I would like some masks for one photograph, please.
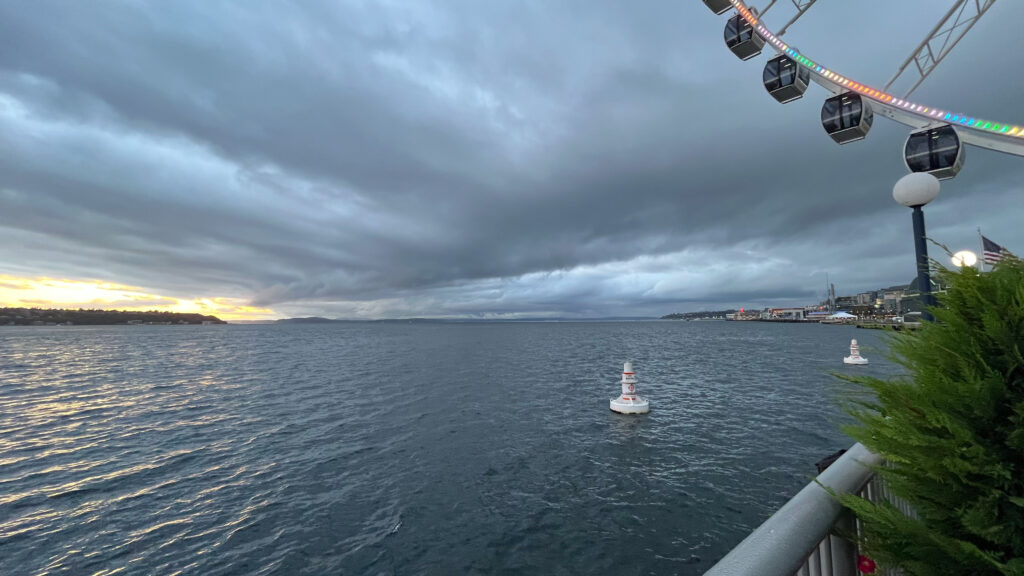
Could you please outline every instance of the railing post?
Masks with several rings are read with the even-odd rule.
[[[830,538],[832,557],[833,576],[856,576],[857,546],[842,536],[854,535],[856,528],[854,514],[849,510],[843,510],[834,526]]]

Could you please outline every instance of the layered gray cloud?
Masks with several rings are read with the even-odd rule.
[[[652,2],[637,6],[614,2],[350,2],[10,3],[0,6],[0,273],[102,279],[143,286],[151,293],[177,297],[240,297],[283,313],[375,318],[415,315],[656,315],[684,309],[816,301],[823,294],[826,272],[844,293],[903,282],[914,272],[908,212],[892,203],[891,186],[904,172],[900,151],[905,129],[879,120],[866,142],[835,147],[816,122],[823,92],[814,89],[802,100],[780,107],[760,87],[760,61],[738,62],[721,43],[723,22],[697,2]],[[841,3],[823,2],[791,30],[789,40],[850,76],[880,85],[941,14],[931,2],[921,0],[893,9],[880,1],[851,16]],[[1019,70],[1024,62],[1013,24],[1024,17],[1024,5],[996,5],[916,96],[919,101],[1008,122],[1024,123]],[[998,242],[1024,250],[1019,214],[1024,161],[972,148],[965,170],[927,211],[931,235],[956,249],[977,247],[977,226]]]

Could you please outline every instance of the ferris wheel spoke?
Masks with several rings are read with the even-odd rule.
[[[951,8],[900,66],[897,72],[882,88],[886,92],[909,69],[911,62],[915,65],[913,69],[917,71],[917,79],[903,97],[908,97],[928,76],[959,42],[989,8],[994,4],[996,0],[957,0]]]
[[[776,35],[781,37],[791,25],[797,21],[817,0],[793,0],[793,3],[798,10],[796,14],[785,24],[779,30]]]

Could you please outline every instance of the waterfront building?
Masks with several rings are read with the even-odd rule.
[[[872,316],[876,314],[876,310],[873,304],[869,305],[856,305],[852,306],[847,309],[848,312],[855,315],[859,317],[868,317]]]
[[[843,296],[836,299],[835,304],[837,309],[847,309],[857,304],[856,299],[853,297],[847,296]]]
[[[770,317],[774,318],[794,320],[805,320],[805,312],[804,308],[775,308],[770,310]]]
[[[898,289],[893,289],[891,288],[884,291],[883,298],[883,307],[886,312],[891,313],[900,314],[902,311],[902,302],[905,292],[902,287]]]
[[[877,292],[875,291],[866,292],[860,293],[855,296],[855,304],[861,306],[865,306],[874,305],[876,301],[877,297]]]
[[[817,321],[819,322],[830,315],[829,311],[819,310],[814,310],[816,311],[809,312],[805,314],[805,319],[812,321]]]
[[[732,314],[726,314],[726,320],[739,321],[747,321],[758,320],[761,316],[761,312],[741,308],[739,311]]]

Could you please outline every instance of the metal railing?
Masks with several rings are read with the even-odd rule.
[[[855,493],[872,501],[889,500],[907,514],[913,514],[909,508],[895,499],[869,467],[882,465],[883,459],[858,443],[851,448],[710,569],[704,576],[856,576],[858,554],[856,545],[839,534],[848,535],[859,532],[857,521],[823,486],[828,487],[838,493]],[[883,574],[898,574],[887,571]]]

